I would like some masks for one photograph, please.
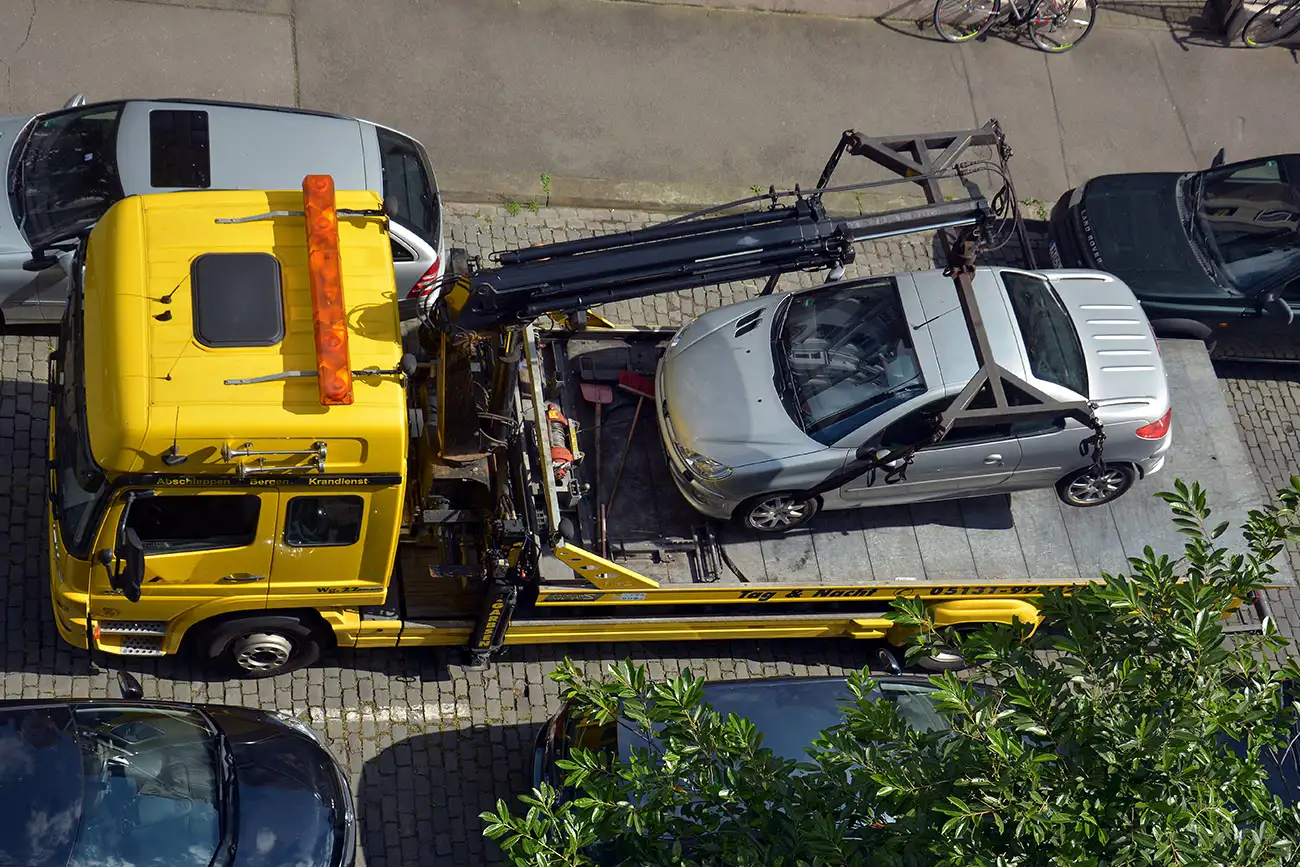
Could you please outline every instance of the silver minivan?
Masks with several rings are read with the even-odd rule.
[[[1054,486],[1065,504],[1096,506],[1121,496],[1139,478],[1160,470],[1171,443],[1169,393],[1159,350],[1148,322],[1129,288],[1113,276],[1095,271],[1030,272],[1007,268],[979,268],[974,279],[975,297],[998,364],[1057,400],[1090,400],[1105,428],[1105,471],[1099,474],[1079,445],[1092,431],[1072,419],[1049,422],[991,418],[987,423],[955,428],[942,441],[918,450],[903,479],[891,484],[866,474],[818,496],[808,492],[854,464],[859,449],[890,450],[920,442],[934,429],[934,419],[969,382],[979,367],[952,278],[935,271],[827,283],[811,290],[765,296],[707,312],[674,335],[659,365],[656,388],[660,427],[678,489],[697,510],[712,517],[735,520],[754,531],[780,532],[805,523],[821,510],[963,498]]]
[[[0,324],[56,322],[62,317],[67,291],[67,267],[78,235],[90,229],[114,202],[129,195],[196,189],[298,189],[307,174],[331,174],[338,189],[365,189],[381,193],[388,213],[399,298],[432,293],[445,267],[442,206],[431,162],[421,144],[406,134],[359,119],[293,108],[192,100],[128,100],[87,104],[77,95],[62,110],[35,116],[0,117],[0,151],[6,167],[6,203],[0,210]]]

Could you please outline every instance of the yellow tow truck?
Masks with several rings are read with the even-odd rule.
[[[792,539],[744,539],[688,511],[671,485],[652,420],[635,440],[619,519],[603,525],[591,490],[590,423],[579,385],[610,366],[650,373],[671,333],[614,327],[586,309],[612,300],[746,279],[844,266],[860,240],[922,229],[986,226],[990,207],[980,195],[950,202],[927,186],[928,205],[848,218],[829,217],[819,196],[841,154],[886,148],[896,156],[916,144],[898,171],[923,186],[951,171],[960,143],[1001,146],[1001,133],[993,126],[928,141],[946,155],[935,164],[916,138],[868,140],[848,132],[816,190],[770,206],[506,253],[494,269],[464,261],[434,302],[412,312],[419,327],[402,327],[385,212],[375,193],[335,190],[328,176],[307,176],[302,192],[185,192],[126,198],[111,209],[76,250],[69,307],[50,364],[49,556],[53,611],[60,635],[72,645],[121,656],[194,655],[247,678],[275,675],[309,664],[330,647],[463,646],[481,663],[508,644],[830,636],[901,641],[906,635],[886,617],[889,601],[902,593],[926,598],[942,623],[1038,622],[1035,599],[1044,585],[1075,585],[1117,565],[1167,523],[1160,505],[1125,503],[1126,517],[1048,518],[1032,495],[1013,495],[1006,525],[953,527],[943,517],[856,527],[867,549],[840,523]],[[1249,471],[1245,459],[1191,433],[1170,459],[1205,483]],[[1213,377],[1202,350],[1181,348],[1186,365],[1165,354],[1185,393]],[[1042,404],[1007,411],[1088,419],[1087,406]],[[1254,490],[1236,479],[1237,509],[1254,503]],[[1069,563],[1047,554],[1073,550]]]

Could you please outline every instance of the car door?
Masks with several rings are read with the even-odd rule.
[[[1006,421],[954,429],[939,443],[918,450],[903,479],[893,484],[886,483],[884,472],[876,472],[874,482],[869,473],[845,484],[839,494],[846,504],[883,505],[967,497],[990,493],[1004,485],[1012,476],[1021,461],[1021,445],[1010,433],[1010,426]],[[951,397],[929,402],[887,425],[877,434],[869,434],[864,441],[876,447],[891,450],[920,441],[932,430],[936,416],[951,402]]]
[[[39,271],[26,271],[23,265],[33,259],[30,250],[25,252],[0,254],[0,311],[6,324],[59,322],[66,305],[68,289],[68,269],[72,251],[54,251],[59,262]]]
[[[238,596],[243,608],[265,606],[277,515],[278,493],[270,489],[253,492],[161,491],[130,503],[125,526],[139,534],[145,554],[141,599],[134,604],[109,588],[107,570],[96,564],[92,572],[91,617],[95,619],[126,619],[142,621],[170,621],[187,610]],[[120,498],[110,509],[92,553],[112,549],[124,505]]]
[[[1079,444],[1093,433],[1074,420],[1057,419],[1048,421],[1021,421],[1013,423],[1011,429],[1021,448],[1021,460],[1008,485],[1010,490],[1026,490],[1049,487],[1053,485],[1068,473],[1088,463],[1092,458],[1080,455]]]

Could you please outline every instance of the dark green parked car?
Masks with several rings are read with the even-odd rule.
[[[1300,353],[1300,324],[1292,324],[1300,305],[1300,154],[1274,156],[1224,165],[1221,152],[1210,169],[1189,173],[1150,173],[1100,176],[1066,193],[1051,211],[1049,252],[1053,267],[1077,267],[1108,271],[1125,281],[1137,296],[1158,336],[1196,338],[1212,343],[1222,334],[1234,333],[1240,343],[1260,340]]]

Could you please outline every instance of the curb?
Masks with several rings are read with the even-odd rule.
[[[756,197],[753,188],[744,185],[646,181],[550,176],[550,198],[543,188],[540,174],[464,172],[443,170],[438,178],[442,199],[447,203],[507,207],[511,201],[522,208],[535,201],[539,206],[643,211],[676,214],[687,213]],[[870,212],[900,208],[923,201],[918,189],[912,196],[910,185],[900,184],[890,190],[864,190],[860,198],[846,193],[827,195],[826,206],[833,212],[850,213],[860,208]],[[752,202],[740,207],[763,207],[763,202]]]

